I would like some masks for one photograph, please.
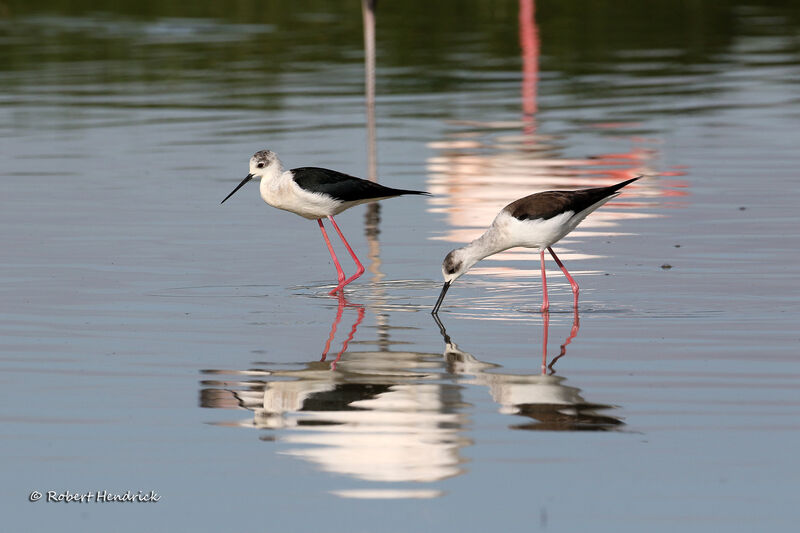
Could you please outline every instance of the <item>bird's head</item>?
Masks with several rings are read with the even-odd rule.
[[[250,175],[254,178],[259,178],[271,174],[277,170],[278,172],[282,171],[282,166],[277,154],[269,150],[262,150],[256,153],[250,158],[249,167]]]
[[[452,283],[462,275],[468,271],[475,262],[475,258],[471,256],[466,248],[458,248],[448,253],[443,262],[442,267],[442,272],[444,280],[444,285],[432,313],[436,315],[444,299],[446,293]]]
[[[283,171],[282,164],[276,154],[269,150],[261,150],[252,156],[249,163],[249,173],[225,199],[220,203],[223,203],[249,181],[253,179],[260,179],[266,177],[280,175]]]
[[[464,248],[458,248],[453,250],[447,254],[442,265],[442,272],[444,280],[448,284],[453,282],[462,275],[470,268],[471,264],[468,263],[466,251]]]

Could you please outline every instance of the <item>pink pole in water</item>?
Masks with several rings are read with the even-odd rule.
[[[534,0],[519,0],[519,29],[520,45],[522,50],[523,72],[522,94],[523,106],[523,112],[526,118],[532,118],[537,111],[537,90],[539,63],[540,43],[537,26],[535,20],[535,5]]]

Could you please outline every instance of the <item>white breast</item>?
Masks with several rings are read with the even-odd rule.
[[[493,223],[508,242],[510,247],[546,248],[561,239],[575,227],[580,220],[573,222],[572,220],[574,213],[569,211],[546,220],[518,220],[503,210],[497,217]]]
[[[274,178],[263,177],[260,186],[260,193],[263,200],[271,206],[294,213],[308,219],[317,219],[336,214],[342,210],[342,202],[320,193],[315,193],[304,190],[295,183],[290,172],[285,172]]]
[[[616,193],[600,200],[577,214],[573,211],[567,211],[547,220],[535,219],[519,220],[512,216],[505,210],[500,212],[493,223],[500,231],[504,233],[511,247],[518,246],[543,249],[557,242],[573,230],[584,219],[592,212],[620,193]]]

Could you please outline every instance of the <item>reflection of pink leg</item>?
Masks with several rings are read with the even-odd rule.
[[[579,287],[578,285],[569,273],[563,264],[559,259],[554,252],[551,247],[547,247],[548,250],[560,268],[567,278],[571,286],[574,297],[574,306],[577,310],[578,305]]]
[[[561,346],[561,350],[558,356],[555,357],[548,366],[549,369],[554,372],[553,366],[556,362],[558,360],[566,354],[566,346],[569,345],[574,338],[577,334],[579,330],[580,325],[578,311],[577,307],[574,309],[573,322],[571,330],[569,335],[565,341]]]
[[[547,361],[547,348],[548,342],[549,322],[550,316],[548,311],[543,311],[543,335],[542,358],[542,365],[541,367],[542,375],[546,375]]]
[[[329,220],[330,220],[345,246],[348,252],[349,252],[357,267],[356,273],[342,283],[341,280],[338,288],[339,290],[362,275],[366,270],[357,257],[342,233],[332,216],[328,216]]]
[[[344,308],[347,302],[344,297],[343,293],[340,292],[339,295],[337,313],[334,321],[332,324],[331,330],[323,351],[320,361],[325,361],[332,342],[334,338],[338,325],[341,320],[343,313]]]
[[[547,290],[546,278],[545,267],[544,250],[542,250],[540,254],[541,264],[542,285],[543,293],[543,303],[541,309],[542,313],[548,311],[549,307],[549,302]]]
[[[337,313],[333,323],[320,360],[322,363],[326,360],[332,341],[334,340],[337,328],[342,319],[344,308],[348,306],[357,307],[358,311],[357,319],[353,325],[349,334],[343,343],[342,348],[337,354],[335,359],[331,364],[331,370],[336,370],[336,364],[347,349],[349,343],[353,338],[356,332],[357,328],[363,320],[365,315],[365,308],[360,305],[355,305],[348,302],[344,296],[343,290],[338,293],[338,302]]]
[[[321,219],[318,219],[318,223],[325,241],[335,265],[337,272],[338,283],[337,288],[333,290],[330,294],[333,294],[342,287],[342,283],[345,279],[345,276],[341,266],[337,258]]]
[[[566,352],[566,346],[569,345],[574,338],[577,334],[580,326],[578,310],[576,306],[574,309],[573,322],[571,330],[569,335],[565,342],[561,346],[561,351],[559,357],[563,356]]]
[[[365,311],[364,307],[359,305],[358,308],[358,313],[356,321],[354,323],[348,336],[343,343],[342,348],[337,355],[336,359],[332,362],[331,367],[332,371],[336,369],[336,364],[340,359],[343,353],[347,350],[349,343],[353,338],[356,332],[357,328],[363,320],[365,315]]]

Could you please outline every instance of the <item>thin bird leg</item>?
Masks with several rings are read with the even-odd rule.
[[[543,303],[541,309],[542,313],[548,311],[549,307],[549,302],[547,290],[545,267],[544,250],[541,250],[540,254],[541,266],[542,283],[543,293]]]
[[[574,307],[577,309],[578,305],[579,287],[573,278],[569,273],[563,264],[553,251],[551,247],[547,247],[548,250],[564,274],[567,278],[571,286],[574,297]]]
[[[341,266],[337,258],[321,219],[318,219],[318,223],[325,241],[335,265],[337,272],[337,276],[338,280],[337,287],[332,291],[328,294],[333,294],[341,289],[343,281],[345,280],[345,276]]]
[[[365,267],[361,263],[352,249],[332,216],[328,216],[335,229],[355,263],[357,267],[356,273],[342,283],[340,281],[340,288],[342,288],[362,275],[365,271]]]

